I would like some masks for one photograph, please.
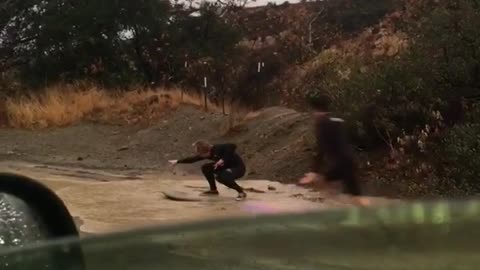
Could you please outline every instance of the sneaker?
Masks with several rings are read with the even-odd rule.
[[[236,199],[237,201],[241,201],[246,199],[247,195],[245,192],[240,192],[242,193],[239,193]]]
[[[203,196],[215,196],[219,195],[219,192],[216,190],[211,190],[203,192],[200,194]]]

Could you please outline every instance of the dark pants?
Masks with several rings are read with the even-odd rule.
[[[214,167],[214,163],[207,163],[202,166],[202,172],[207,180],[209,184],[211,190],[217,190],[215,179],[219,182],[226,186],[239,192],[243,192],[243,188],[238,185],[235,180],[240,178],[245,175],[245,168],[223,168],[215,170]]]
[[[357,196],[361,196],[361,189],[355,173],[355,165],[352,159],[347,158],[343,159],[339,159],[334,162],[330,167],[326,174],[327,181],[342,181],[343,187],[344,192],[351,195]]]

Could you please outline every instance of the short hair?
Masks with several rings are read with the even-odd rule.
[[[312,97],[309,98],[309,103],[311,108],[317,111],[323,111],[325,112],[329,111],[331,102],[331,100],[329,96],[323,94],[321,95],[320,95]]]
[[[209,153],[212,146],[213,145],[209,143],[206,141],[200,140],[193,143],[193,147],[194,147],[196,152],[199,154],[207,154]]]

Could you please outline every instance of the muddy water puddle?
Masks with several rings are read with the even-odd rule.
[[[197,177],[192,179],[174,180],[166,178],[162,173],[149,172],[142,175],[137,173],[117,174],[102,171],[14,162],[0,162],[0,171],[22,174],[38,180],[53,189],[64,201],[82,232],[88,234],[109,233],[162,224],[168,224],[237,216],[251,216],[277,213],[298,212],[345,206],[347,204],[338,200],[325,198],[324,194],[315,192],[293,185],[287,185],[266,180],[242,180],[238,182],[249,191],[247,200],[239,202],[235,201],[236,192],[219,185],[220,197],[194,202],[180,202],[166,199],[163,192],[168,191],[180,191],[194,196],[203,191],[208,186],[205,181]],[[310,198],[319,198],[318,202],[313,202]]]

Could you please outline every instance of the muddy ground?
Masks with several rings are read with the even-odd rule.
[[[128,230],[142,227],[195,221],[216,218],[265,214],[280,212],[293,212],[324,209],[348,204],[348,199],[343,201],[339,198],[329,199],[329,204],[322,204],[315,201],[327,199],[321,193],[307,190],[293,185],[284,185],[280,183],[266,180],[245,180],[241,182],[248,191],[248,200],[240,202],[235,201],[236,192],[219,185],[220,197],[199,197],[199,193],[208,189],[205,181],[195,177],[179,179],[161,176],[160,172],[151,171],[134,175],[127,173],[109,173],[101,170],[81,169],[71,167],[51,166],[19,162],[0,162],[0,170],[6,172],[19,173],[40,181],[56,192],[63,200],[71,213],[75,218],[82,233],[107,233]],[[162,192],[181,192],[203,200],[194,202],[183,202],[168,200]]]
[[[226,135],[227,116],[203,112],[192,107],[182,107],[168,115],[165,119],[150,127],[110,126],[91,123],[82,123],[75,126],[39,131],[0,129],[0,171],[19,173],[38,179],[49,186],[64,200],[83,233],[101,233],[117,231],[152,225],[240,215],[263,214],[261,208],[276,212],[312,210],[352,205],[348,198],[329,193],[309,190],[291,184],[307,171],[312,153],[312,140],[309,116],[295,111],[279,107],[269,108],[248,116],[248,121],[241,123],[235,132]],[[207,185],[199,173],[199,164],[178,166],[174,168],[167,165],[167,160],[184,157],[193,154],[191,144],[197,139],[205,139],[214,142],[234,142],[238,144],[240,153],[245,157],[249,172],[239,183],[247,188],[252,188],[247,201],[242,203],[235,202],[235,193],[221,186],[223,199],[219,202],[171,202],[162,197],[162,192],[174,189],[197,195]],[[378,198],[375,202],[385,201]]]
[[[178,178],[167,176],[163,171],[144,171],[140,173],[124,172],[111,173],[97,169],[85,169],[68,166],[59,166],[7,161],[0,161],[0,171],[21,174],[41,182],[53,190],[65,203],[83,235],[109,233],[153,226],[197,221],[202,220],[232,217],[252,216],[283,213],[294,213],[319,210],[338,207],[348,207],[352,204],[349,197],[331,193],[306,189],[292,184],[287,184],[261,179],[250,179],[241,181],[248,194],[247,200],[239,202],[235,200],[236,192],[219,185],[220,197],[205,197],[199,196],[200,192],[207,190],[207,183],[199,177],[191,176]],[[180,192],[200,201],[176,201],[165,198],[164,192]],[[377,198],[371,198],[375,204],[386,203],[390,201]]]
[[[225,136],[228,117],[220,114],[207,113],[192,107],[182,107],[166,116],[165,119],[148,128],[125,126],[112,126],[89,123],[83,123],[69,127],[38,131],[0,129],[0,160],[23,161],[54,165],[67,165],[86,168],[93,168],[111,171],[122,171],[167,170],[167,160],[179,158],[192,154],[191,144],[197,139],[206,139],[215,142],[233,141],[239,144],[239,150],[247,161],[249,178],[261,178],[284,182],[291,182],[297,179],[308,167],[311,150],[311,133],[308,115],[284,108],[276,107],[265,109],[244,124],[239,131],[231,135]],[[184,166],[185,174],[196,173],[195,166]]]

